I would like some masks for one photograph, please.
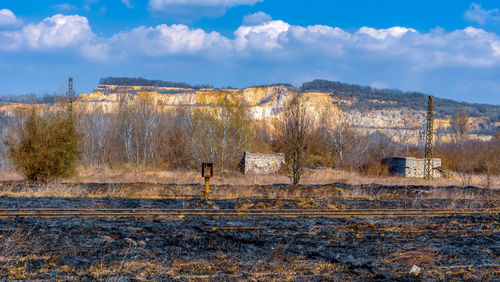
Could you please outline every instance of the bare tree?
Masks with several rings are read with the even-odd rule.
[[[329,144],[333,151],[338,155],[340,167],[345,167],[345,152],[348,150],[349,142],[354,131],[352,126],[348,119],[339,115],[335,117],[331,115],[328,120]]]
[[[76,109],[76,115],[77,127],[82,136],[81,141],[82,160],[85,165],[94,166],[92,165],[100,166],[106,163],[107,150],[108,148],[106,145],[106,133],[109,131],[110,121],[109,115],[105,114],[102,109],[98,108],[91,110],[80,105]]]
[[[356,169],[360,167],[364,161],[365,154],[368,149],[368,143],[365,135],[355,128],[352,124],[352,119],[349,115],[340,113],[335,114],[329,113],[323,119],[325,124],[327,124],[328,134],[328,143],[333,152],[337,154],[339,161],[339,166],[343,168]]]
[[[453,116],[451,122],[453,133],[455,143],[460,144],[467,140],[469,134],[470,128],[469,129],[468,115],[465,106],[462,106],[461,110],[456,114]]]
[[[176,108],[175,112],[171,113],[171,116],[166,118],[168,122],[161,128],[166,132],[162,136],[163,141],[162,143],[164,147],[161,154],[164,159],[164,162],[169,166],[177,168],[184,168],[192,165],[197,167],[199,164],[198,159],[196,164],[192,163],[192,145],[196,144],[193,140],[194,135],[193,128],[193,114],[189,108]]]
[[[248,116],[246,107],[243,104],[241,98],[231,94],[222,92],[216,101],[214,105],[203,107],[194,111],[192,117],[192,129],[193,133],[192,140],[192,153],[194,158],[199,162],[211,161],[216,163],[216,168],[223,171],[228,168],[236,168],[244,150],[248,147],[251,135],[250,128],[250,120]]]
[[[133,156],[133,132],[136,122],[136,118],[133,105],[130,100],[130,98],[126,96],[120,97],[118,112],[117,115],[116,120],[120,128],[119,133],[122,140],[125,153],[125,160],[130,161]]]
[[[294,185],[298,184],[300,180],[307,171],[306,165],[307,163],[307,138],[310,133],[311,125],[311,120],[307,112],[306,106],[305,106],[296,95],[287,106],[280,119],[278,130],[278,142],[285,157],[284,171],[290,179]]]
[[[399,142],[405,146],[407,155],[409,152],[410,144],[415,136],[415,132],[418,130],[419,126],[419,120],[407,109],[405,109],[402,115],[402,126],[403,127],[398,130],[398,136]]]

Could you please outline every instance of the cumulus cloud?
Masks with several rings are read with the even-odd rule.
[[[103,59],[128,63],[150,59],[156,63],[181,60],[191,65],[203,65],[199,62],[216,61],[244,69],[260,66],[288,77],[302,77],[309,73],[322,73],[341,78],[338,73],[350,73],[354,76],[368,76],[366,83],[378,88],[387,86],[398,87],[398,83],[386,77],[400,77],[405,72],[413,75],[399,79],[411,86],[420,85],[418,78],[438,70],[449,69],[475,69],[500,68],[500,37],[496,34],[480,28],[469,27],[451,32],[440,29],[422,32],[406,27],[392,27],[384,29],[362,27],[354,31],[347,31],[340,28],[323,25],[299,26],[290,24],[280,20],[273,20],[264,13],[256,13],[245,19],[243,24],[235,30],[233,36],[224,36],[215,31],[209,31],[182,24],[149,26],[141,26],[106,37],[98,37],[92,30],[86,17],[76,15],[66,16],[59,14],[14,30],[10,29],[0,30],[0,52],[59,52],[63,50],[78,51],[84,58]],[[255,73],[263,73],[260,67]],[[275,72],[270,77],[279,77]]]
[[[70,45],[75,45],[89,40],[94,36],[89,25],[87,18],[79,16],[66,16],[58,14],[44,20],[37,24],[30,24],[22,29],[23,37],[28,46],[34,49],[45,48],[55,48],[66,47]]]
[[[411,32],[416,32],[416,30],[410,28],[400,27],[396,26],[398,27],[393,27],[386,29],[376,29],[368,27],[363,27],[359,29],[357,33],[360,34],[366,35],[375,39],[380,40],[385,40],[389,37],[395,38],[399,38],[405,35],[406,33]]]
[[[227,53],[232,48],[230,40],[215,32],[208,33],[201,29],[191,29],[187,26],[180,24],[175,24],[170,26],[164,24],[154,27],[149,27],[141,26],[130,31],[116,34],[110,40],[111,44],[124,53],[146,54],[152,56],[156,56],[176,54],[184,54],[205,53],[209,55]],[[133,46],[133,48],[127,48]]]
[[[234,33],[235,37],[233,41],[236,50],[243,52],[257,51],[262,52],[285,52],[292,57],[296,57],[307,54],[311,56],[324,57],[334,57],[340,60],[348,61],[362,56],[366,62],[373,61],[395,60],[405,62],[415,68],[428,68],[448,65],[489,66],[499,64],[500,60],[499,54],[500,40],[499,36],[483,29],[470,27],[460,30],[449,32],[437,29],[427,33],[420,33],[414,29],[403,27],[394,27],[386,29],[378,29],[367,27],[363,27],[352,33],[340,29],[322,25],[304,27],[290,25],[282,21],[272,21],[254,26],[241,26]]]
[[[468,20],[476,22],[479,24],[484,24],[490,21],[499,21],[500,19],[500,14],[498,9],[496,8],[488,10],[482,8],[482,6],[478,4],[474,3],[472,3],[467,11],[466,10],[465,16]]]
[[[216,59],[235,58],[247,58],[257,54],[268,54],[271,59],[275,57],[286,58],[291,61],[301,58],[317,58],[322,61],[326,58],[349,65],[353,62],[362,60],[366,64],[385,64],[389,61],[407,65],[414,69],[425,69],[458,65],[479,67],[500,65],[500,39],[498,35],[479,28],[470,27],[450,32],[438,29],[423,33],[411,28],[397,26],[385,29],[363,27],[351,33],[340,28],[321,25],[305,26],[295,26],[280,20],[272,20],[265,13],[259,12],[245,18],[244,24],[235,30],[233,38],[228,38],[214,31],[209,32],[202,29],[194,29],[182,24],[167,25],[163,24],[153,27],[141,26],[128,31],[118,33],[108,38],[100,38],[93,33],[86,17],[75,15],[68,16],[57,14],[38,23],[29,24],[18,30],[8,30],[0,31],[0,49],[13,51],[26,49],[37,50],[46,50],[70,48],[78,49],[87,57],[104,58],[111,54],[127,57],[136,56],[174,56],[178,54],[196,57],[208,57]],[[212,1],[223,4],[227,1]],[[16,18],[3,10],[11,18]]]
[[[235,38],[234,43],[236,48],[242,51],[246,49],[250,49],[265,50],[269,51],[274,49],[278,49],[282,47],[279,42],[279,36],[286,33],[291,26],[287,23],[279,20],[277,21],[271,21],[264,23],[260,25],[252,26],[241,26],[234,32]]]
[[[48,51],[56,49],[71,48],[80,49],[84,55],[91,57],[95,55],[96,58],[103,58],[105,55],[106,43],[97,43],[98,39],[92,31],[88,22],[87,18],[76,15],[65,16],[65,15],[58,14],[45,19],[39,23],[26,25],[21,30],[17,30],[0,32],[0,49],[3,49],[12,51],[29,49],[34,50]],[[100,50],[99,54],[90,50],[95,50],[96,48]]]
[[[259,12],[252,14],[248,15],[243,18],[243,25],[248,25],[246,26],[254,25],[258,25],[263,23],[268,22],[272,20],[271,16],[263,12]]]
[[[0,27],[6,27],[17,26],[21,24],[23,22],[19,19],[18,19],[12,11],[7,9],[1,9],[0,12]]]

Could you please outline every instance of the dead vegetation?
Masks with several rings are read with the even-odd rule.
[[[62,183],[140,183],[163,184],[201,184],[203,181],[199,171],[173,170],[167,170],[129,166],[124,166],[116,168],[107,168],[93,167],[89,168],[81,167],[77,169],[78,174],[70,178],[64,179]],[[395,176],[370,176],[350,171],[327,169],[322,170],[313,170],[300,181],[305,185],[322,185],[334,183],[342,183],[354,185],[371,184],[398,186],[431,186],[435,187],[448,186],[463,186],[460,175],[457,174],[430,181],[422,179],[406,178]],[[246,186],[261,185],[284,184],[290,182],[286,176],[277,174],[265,175],[253,174],[245,175],[239,172],[230,172],[216,173],[215,177],[211,178],[211,184],[218,185]],[[495,189],[500,188],[500,177],[476,174],[471,176],[471,186]],[[14,171],[0,171],[0,181],[20,181],[24,178]]]
[[[140,219],[136,218],[110,219],[48,218],[41,220],[30,218],[0,219],[1,240],[0,279],[89,280],[252,280],[377,280],[439,279],[452,280],[490,280],[498,276],[500,250],[496,243],[500,238],[498,216],[460,216],[452,218],[333,219],[323,218],[240,218]],[[422,270],[417,276],[407,274],[414,264]],[[13,249],[4,242],[16,243],[17,249]]]

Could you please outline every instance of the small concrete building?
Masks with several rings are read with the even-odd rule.
[[[240,165],[243,173],[246,174],[252,173],[261,174],[268,174],[277,173],[280,169],[285,160],[283,154],[273,154],[253,153],[245,152],[241,161]]]
[[[424,172],[425,166],[425,159],[419,159],[411,157],[395,157],[393,158],[388,158],[383,160],[384,163],[388,165],[389,173],[393,175],[398,175],[403,177],[414,178],[424,178],[425,176]],[[441,167],[441,158],[432,158],[432,174],[433,178],[440,178],[441,174],[438,169]]]

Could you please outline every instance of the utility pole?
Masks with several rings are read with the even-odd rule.
[[[434,122],[433,113],[433,96],[429,96],[428,101],[428,111],[427,116],[426,135],[425,158],[424,171],[424,175],[425,179],[429,179],[429,180],[433,178],[433,159],[432,161],[433,155],[433,120]]]
[[[73,78],[70,77],[69,79],[68,86],[67,97],[68,95],[68,113],[72,114],[73,112],[73,105],[74,95],[73,82]]]

